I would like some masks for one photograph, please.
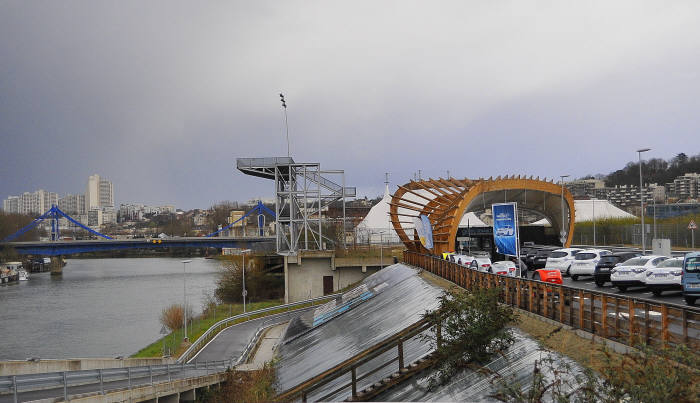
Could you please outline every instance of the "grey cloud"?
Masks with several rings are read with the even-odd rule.
[[[117,201],[172,202],[182,208],[205,207],[219,200],[270,195],[272,184],[237,173],[233,167],[236,156],[282,155],[287,152],[277,91],[287,93],[293,156],[298,160],[319,161],[327,168],[346,169],[348,182],[373,195],[383,192],[383,172],[392,172],[392,183],[405,181],[419,168],[427,175],[489,176],[515,172],[553,177],[565,170],[573,175],[609,172],[635,157],[629,150],[640,144],[654,147],[654,156],[667,158],[681,151],[697,152],[699,148],[697,106],[700,29],[694,19],[700,9],[697,3],[591,2],[576,5],[544,2],[281,2],[55,2],[21,1],[0,4],[0,135],[1,197],[40,187],[61,193],[83,191],[87,176],[95,172],[114,180]]]

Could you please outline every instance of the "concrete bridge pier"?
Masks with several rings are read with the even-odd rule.
[[[63,267],[65,264],[64,260],[62,256],[53,256],[55,257],[51,257],[51,275],[62,275],[62,271]]]
[[[179,401],[181,403],[186,403],[195,402],[196,400],[196,388],[193,388],[193,389],[181,392],[180,394]]]
[[[179,403],[180,399],[180,395],[179,393],[175,393],[170,395],[158,397],[155,403]]]

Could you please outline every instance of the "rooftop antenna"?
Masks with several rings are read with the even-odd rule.
[[[287,148],[288,153],[287,154],[289,158],[290,156],[290,148],[289,137],[288,124],[287,111],[287,107],[283,93],[279,94],[283,109],[284,109],[285,121],[286,130]]]
[[[449,169],[448,171],[447,169],[447,178],[450,179],[451,178],[450,173]]]

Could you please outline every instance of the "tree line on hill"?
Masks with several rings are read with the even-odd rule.
[[[662,185],[673,181],[676,177],[681,176],[687,173],[700,172],[700,154],[689,157],[686,153],[680,153],[669,160],[654,158],[642,162],[642,168],[645,183],[655,183]],[[639,185],[639,162],[628,162],[624,168],[613,172],[604,177],[606,186],[613,187],[617,185]]]

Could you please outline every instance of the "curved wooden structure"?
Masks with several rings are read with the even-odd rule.
[[[454,250],[459,224],[465,212],[475,210],[476,206],[485,209],[495,203],[517,201],[519,209],[535,211],[547,217],[558,234],[565,227],[568,238],[564,244],[567,248],[573,239],[574,221],[574,202],[571,194],[565,187],[563,191],[565,203],[564,220],[562,224],[561,197],[563,187],[551,181],[515,176],[500,178],[494,178],[474,180],[468,179],[429,179],[401,184],[393,195],[390,205],[390,220],[397,234],[409,250],[437,254]],[[404,224],[408,224],[409,229],[413,227],[412,217],[416,217],[422,214],[427,216],[432,224],[434,244],[433,250],[426,250],[412,234],[407,234]]]

